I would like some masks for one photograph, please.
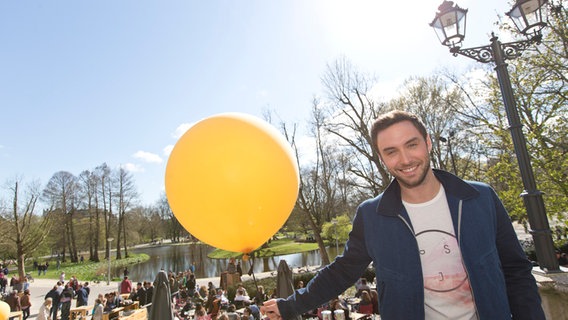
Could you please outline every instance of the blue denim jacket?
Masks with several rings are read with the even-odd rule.
[[[297,291],[290,298],[278,300],[278,306],[283,319],[291,319],[341,294],[358,279],[372,261],[375,267],[381,319],[424,319],[424,289],[421,264],[418,247],[409,217],[401,202],[399,185],[395,179],[382,194],[360,204],[343,255],[336,258],[334,262],[322,269],[306,287]],[[433,172],[444,187],[454,226],[471,286],[479,319],[545,319],[535,279],[531,274],[532,264],[527,258],[519,243],[506,210],[492,188],[485,184],[477,182],[466,182],[449,173],[439,170]]]

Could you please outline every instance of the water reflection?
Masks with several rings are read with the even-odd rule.
[[[144,253],[149,255],[150,259],[146,262],[130,266],[130,278],[134,281],[152,280],[161,269],[176,271],[188,270],[192,262],[195,263],[196,271],[195,273],[197,278],[209,278],[219,276],[221,272],[225,270],[228,263],[228,259],[211,259],[206,256],[215,249],[207,245],[195,244],[186,244],[188,245],[156,246],[132,249],[131,251],[137,253]],[[254,272],[257,273],[277,270],[280,260],[284,259],[290,267],[316,266],[321,264],[321,257],[318,250],[315,251],[257,259],[254,263]],[[243,272],[246,274],[250,267],[250,260],[242,265]],[[336,252],[335,248],[328,248],[328,253],[330,257],[336,257]],[[122,276],[122,270],[117,269],[112,271],[114,277]]]

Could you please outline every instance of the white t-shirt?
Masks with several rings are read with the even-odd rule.
[[[420,252],[421,263],[423,271],[426,319],[477,319],[473,298],[467,273],[464,268],[460,249],[456,238],[444,188],[441,186],[437,195],[431,200],[424,203],[414,204],[403,202],[411,220]]]

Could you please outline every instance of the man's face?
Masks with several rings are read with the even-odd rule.
[[[431,149],[431,144],[429,137],[425,139],[410,121],[403,121],[393,125],[382,131],[377,136],[377,145],[381,159],[388,170],[398,181],[403,188],[410,189],[421,185],[424,181],[430,169],[430,164],[429,153]]]

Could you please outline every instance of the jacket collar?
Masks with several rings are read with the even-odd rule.
[[[479,191],[465,181],[450,173],[439,169],[433,169],[434,174],[444,187],[446,194],[455,197],[460,200],[464,200],[475,197],[479,194]],[[401,196],[400,186],[397,180],[395,178],[379,198],[379,202],[376,209],[378,213],[382,215],[395,216],[402,212],[403,206]]]

